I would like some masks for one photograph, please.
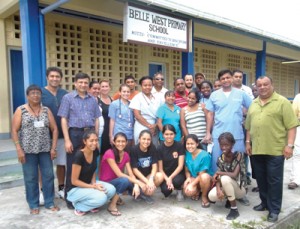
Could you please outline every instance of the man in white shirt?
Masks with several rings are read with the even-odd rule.
[[[153,79],[153,87],[151,91],[152,94],[156,100],[160,101],[160,105],[161,105],[165,103],[165,99],[164,97],[165,93],[169,90],[164,87],[164,77],[162,73],[161,72],[157,72],[159,73],[154,74]]]
[[[252,89],[251,88],[247,86],[242,84],[243,80],[243,72],[240,70],[234,70],[233,73],[233,77],[232,86],[243,91],[252,99],[254,99],[254,97],[252,93]]]

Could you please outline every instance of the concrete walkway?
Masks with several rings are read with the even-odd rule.
[[[30,215],[28,206],[25,200],[25,193],[24,186],[3,190],[0,191],[0,228],[54,228],[58,229],[77,228],[171,228],[204,228],[208,229],[213,228],[247,228],[242,226],[248,225],[248,228],[266,228],[272,225],[266,221],[268,212],[256,212],[252,210],[253,206],[259,204],[258,194],[250,191],[255,185],[255,181],[252,181],[253,185],[250,186],[248,196],[251,206],[243,206],[238,203],[240,215],[234,222],[225,220],[229,210],[224,208],[224,203],[212,204],[210,208],[204,209],[201,206],[201,201],[193,201],[189,199],[179,203],[176,201],[175,196],[171,196],[168,200],[164,200],[159,189],[155,195],[155,204],[149,205],[142,201],[138,202],[134,201],[130,196],[124,196],[125,205],[118,208],[123,214],[119,217],[112,217],[106,210],[107,206],[103,206],[100,212],[94,214],[90,213],[81,217],[74,215],[73,211],[67,209],[64,202],[60,199],[56,199],[56,203],[62,210],[57,213],[51,213],[43,207],[40,208],[40,215],[34,216]],[[290,166],[288,160],[285,166],[284,193],[282,212],[279,217],[280,221],[296,210],[300,208],[300,188],[293,190],[288,190],[287,185],[289,181],[287,172]]]
[[[130,196],[124,196],[125,205],[118,208],[123,214],[119,217],[112,217],[106,210],[107,206],[103,206],[100,212],[94,214],[90,213],[81,217],[74,215],[73,211],[67,209],[63,200],[56,199],[56,203],[62,210],[57,213],[51,213],[43,207],[40,208],[40,214],[36,216],[30,216],[28,206],[25,199],[25,190],[24,186],[8,189],[0,190],[0,228],[24,228],[48,228],[65,229],[69,228],[73,229],[82,228],[155,228],[198,228],[212,229],[219,228],[265,228],[274,225],[266,221],[268,212],[256,212],[251,208],[260,203],[258,193],[251,192],[251,189],[257,185],[253,179],[247,195],[251,205],[249,206],[244,206],[238,203],[238,208],[241,215],[234,222],[224,219],[230,210],[224,208],[225,202],[221,203],[212,204],[210,208],[205,209],[201,207],[201,201],[194,201],[187,199],[182,202],[177,202],[174,195],[169,198],[166,201],[158,188],[154,196],[155,202],[153,205],[149,205],[142,201],[138,202],[134,201]],[[284,186],[282,211],[279,217],[279,221],[283,221],[296,210],[300,210],[300,188],[293,190],[287,189],[289,171],[291,164],[289,159],[285,164]],[[11,140],[1,140],[0,148],[0,152],[15,150]]]

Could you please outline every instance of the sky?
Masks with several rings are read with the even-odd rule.
[[[300,0],[294,0],[274,1],[268,0],[253,0],[249,1],[237,0],[183,0],[170,0],[168,1],[176,2],[190,6],[201,11],[232,20],[272,33],[300,42],[300,30],[299,26],[300,18]]]

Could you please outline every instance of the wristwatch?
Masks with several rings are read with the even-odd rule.
[[[292,149],[294,149],[294,145],[292,144],[288,144],[287,146]]]

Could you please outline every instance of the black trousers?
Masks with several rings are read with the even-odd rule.
[[[71,153],[67,153],[66,156],[66,173],[65,192],[65,199],[68,204],[70,204],[72,203],[67,200],[67,192],[71,190],[72,185],[71,181],[72,165],[74,156],[76,151],[79,150],[82,144],[82,139],[84,131],[85,130],[79,130],[69,129],[69,136],[73,146],[73,152]]]
[[[181,190],[182,188],[182,186],[185,180],[185,175],[183,173],[182,173],[177,174],[173,179],[173,185],[176,190]],[[162,194],[163,193],[165,197],[168,197],[172,192],[172,190],[169,190],[167,186],[166,181],[165,181],[160,185],[161,189]]]
[[[280,213],[282,202],[283,186],[284,156],[257,155],[251,155],[252,160],[253,168],[258,186],[259,190],[259,195],[261,200],[261,204],[267,207],[269,213],[273,213],[278,214]]]

